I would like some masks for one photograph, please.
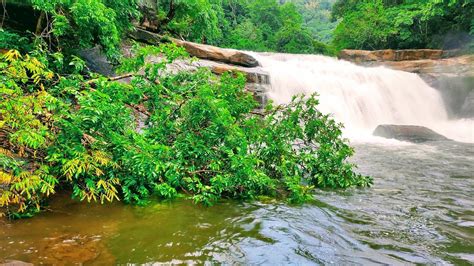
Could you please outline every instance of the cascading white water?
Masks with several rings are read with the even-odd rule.
[[[263,69],[270,74],[271,82],[271,88],[268,95],[274,102],[280,104],[289,102],[293,95],[318,93],[320,101],[320,110],[326,113],[331,113],[338,122],[344,123],[346,136],[352,139],[367,139],[379,124],[422,125],[432,129],[450,138],[460,141],[474,142],[474,124],[472,120],[464,120],[450,121],[439,92],[426,84],[418,75],[401,71],[392,70],[382,67],[369,68],[356,65],[352,63],[325,56],[314,55],[271,54],[253,54],[261,64]]]

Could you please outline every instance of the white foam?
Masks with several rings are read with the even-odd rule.
[[[427,127],[454,140],[468,142],[474,142],[474,120],[449,120],[443,101],[439,92],[427,84],[416,74],[388,69],[383,67],[362,67],[346,61],[319,55],[308,55],[274,54],[253,54],[262,65],[263,69],[269,73],[271,78],[271,89],[268,94],[269,98],[278,104],[290,102],[292,96],[296,94],[310,94],[318,92],[320,101],[320,110],[326,113],[331,113],[335,119],[345,125],[345,136],[355,141],[378,141],[372,135],[373,130],[380,124],[418,125]]]

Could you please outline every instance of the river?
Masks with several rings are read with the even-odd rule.
[[[178,263],[208,263],[279,264],[405,264],[409,263],[456,264],[474,264],[474,181],[472,177],[474,162],[474,145],[451,142],[440,142],[423,145],[391,142],[375,143],[354,143],[357,152],[353,160],[358,164],[362,173],[374,176],[376,185],[367,189],[352,189],[345,191],[316,191],[314,202],[298,206],[291,206],[277,201],[259,202],[224,201],[212,207],[204,207],[185,200],[165,202],[153,202],[145,207],[124,205],[120,203],[105,205],[75,202],[64,196],[56,197],[49,207],[50,211],[41,214],[34,218],[3,223],[0,232],[0,259],[52,264],[73,263],[98,264],[171,262]]]

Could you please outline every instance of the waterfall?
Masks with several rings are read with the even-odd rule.
[[[372,131],[380,124],[420,125],[430,128],[454,140],[469,142],[474,142],[474,125],[472,120],[449,120],[443,101],[439,92],[425,83],[417,74],[393,70],[382,67],[362,67],[346,61],[319,55],[302,55],[259,53],[254,55],[261,64],[263,69],[270,74],[271,86],[267,96],[277,104],[283,104],[289,102],[293,95],[319,93],[320,111],[327,113],[331,113],[336,121],[341,122],[345,125],[345,135],[352,139],[371,139]]]

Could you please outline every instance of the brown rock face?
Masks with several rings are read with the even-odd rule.
[[[245,76],[248,83],[270,84],[269,77],[269,75],[260,71],[261,70],[250,68],[244,68],[231,66],[223,64],[215,64],[210,67],[210,68],[213,73],[217,75],[221,75],[225,73],[226,72],[231,72],[240,73],[244,75]]]
[[[177,44],[184,47],[189,54],[198,58],[205,59],[227,63],[237,65],[248,67],[255,67],[259,65],[256,59],[249,55],[239,51],[230,49],[225,49],[213,46],[194,43],[185,41],[177,40],[172,40]]]
[[[339,55],[339,58],[350,61],[357,62],[384,61],[395,61],[418,60],[428,59],[435,60],[443,58],[443,50],[422,49],[418,49],[396,50],[386,49],[388,50],[377,50],[373,51],[359,50],[342,50]]]
[[[447,51],[422,49],[420,50],[383,50],[375,51],[353,50],[342,50],[338,58],[353,62],[359,65],[372,67],[382,66],[397,70],[416,73],[427,83],[434,88],[438,89],[442,96],[449,115],[452,117],[463,117],[470,118],[474,117],[474,103],[473,99],[474,87],[474,54],[456,56],[459,51]]]
[[[247,67],[255,67],[259,65],[257,60],[251,56],[247,54],[237,50],[230,49],[226,49],[208,45],[194,43],[171,38],[168,39],[180,46],[184,47],[189,54],[199,58],[204,59],[242,66]],[[131,37],[135,39],[140,41],[144,41],[153,44],[157,44],[163,41],[165,38],[157,34],[141,29],[137,28],[135,32],[131,33]]]
[[[441,50],[419,49],[414,49],[410,50],[379,50],[375,51],[355,50],[342,50],[339,56],[340,59],[350,61],[363,66],[385,66],[392,69],[415,73],[424,74],[423,78],[435,78],[439,76],[474,76],[474,55],[464,55],[462,56],[443,58],[450,53]],[[426,80],[430,83],[430,80]]]

